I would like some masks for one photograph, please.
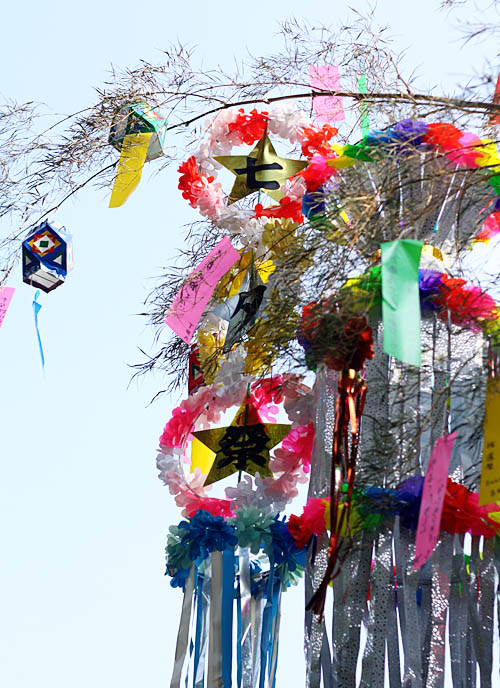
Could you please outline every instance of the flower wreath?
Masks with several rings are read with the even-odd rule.
[[[205,510],[215,516],[231,517],[238,506],[254,506],[276,512],[281,511],[298,493],[297,484],[306,482],[311,457],[314,428],[311,418],[310,389],[295,375],[277,375],[272,377],[252,382],[249,377],[225,387],[214,385],[201,387],[186,399],[175,409],[160,438],[160,450],[157,456],[157,465],[160,479],[167,485],[178,506],[184,507],[183,516],[191,517],[200,510]],[[279,409],[277,405],[282,403],[292,425],[290,432],[283,440],[281,447],[274,450],[269,463],[273,476],[262,478],[257,474],[254,481],[248,474],[236,487],[226,487],[226,499],[211,498],[206,495],[210,487],[203,487],[205,476],[198,467],[187,477],[182,465],[190,461],[186,457],[187,444],[192,438],[191,432],[219,422],[222,414],[230,408],[241,403],[247,393],[250,388],[250,400],[262,418],[275,422],[275,415]]]
[[[178,186],[184,198],[205,217],[210,218],[215,225],[234,234],[241,234],[245,243],[252,246],[257,243],[269,217],[290,219],[299,223],[303,222],[302,199],[307,192],[316,190],[336,172],[325,163],[332,157],[337,157],[329,142],[339,131],[326,123],[320,129],[304,112],[293,109],[290,105],[282,104],[273,108],[273,112],[252,110],[249,114],[241,108],[221,111],[208,125],[208,140],[201,145],[199,152],[180,165],[178,170],[181,174]],[[240,208],[236,205],[227,206],[224,193],[220,183],[215,182],[220,164],[214,160],[214,156],[229,154],[234,146],[243,144],[252,145],[263,137],[266,132],[277,135],[293,144],[299,143],[303,154],[309,162],[308,166],[295,175],[281,190],[284,194],[279,205],[264,209],[261,204],[257,204],[254,211]]]

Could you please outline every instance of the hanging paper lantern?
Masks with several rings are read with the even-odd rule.
[[[45,221],[38,225],[22,245],[22,257],[23,281],[48,293],[64,283],[67,274],[73,267],[72,247],[71,236],[62,225],[54,222]]]

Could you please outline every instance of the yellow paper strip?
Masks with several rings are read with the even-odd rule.
[[[479,498],[479,504],[483,505],[500,500],[500,425],[499,421],[500,415],[500,378],[492,378],[487,381],[485,409],[483,452]]]
[[[137,187],[140,181],[144,164],[152,135],[152,132],[126,135],[123,140],[120,157],[117,168],[117,171],[112,191],[109,207],[112,208],[121,206],[128,198]]]

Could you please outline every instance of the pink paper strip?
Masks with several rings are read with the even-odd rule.
[[[15,287],[0,287],[0,327],[2,324],[10,304],[12,298],[15,291]]]
[[[191,340],[197,325],[218,281],[240,258],[240,254],[232,245],[229,239],[225,236],[189,276],[176,296],[167,314],[165,322],[182,340],[189,344]]]
[[[441,517],[446,489],[449,465],[454,442],[458,433],[452,433],[437,440],[432,451],[425,476],[416,537],[415,554],[413,566],[414,571],[425,564],[431,556],[439,536]]]
[[[319,123],[340,121],[346,119],[341,96],[326,96],[324,97],[314,97],[313,102],[314,112]],[[310,84],[313,89],[320,90],[341,91],[338,66],[332,65],[328,65],[312,66],[309,67],[310,75]]]

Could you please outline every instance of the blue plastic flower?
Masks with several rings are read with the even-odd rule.
[[[179,528],[187,531],[181,540],[189,542],[189,548],[191,560],[204,559],[213,551],[222,551],[226,549],[233,549],[238,541],[232,526],[228,524],[222,516],[215,516],[204,510],[200,510],[188,521],[184,521],[179,524]]]

